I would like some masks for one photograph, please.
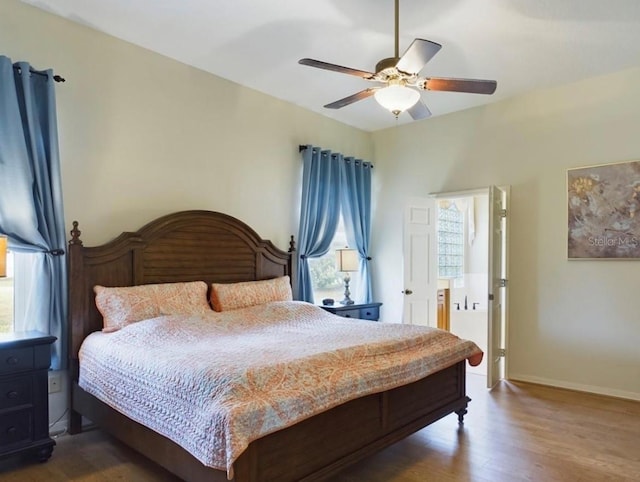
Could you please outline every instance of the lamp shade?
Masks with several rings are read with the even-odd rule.
[[[382,106],[397,116],[402,112],[408,109],[417,103],[420,98],[420,94],[415,90],[402,85],[392,84],[376,91],[374,95],[377,102]]]
[[[338,271],[343,272],[355,272],[359,271],[359,256],[357,250],[345,248],[336,250],[336,257],[337,267]]]

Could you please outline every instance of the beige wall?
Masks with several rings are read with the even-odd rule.
[[[287,248],[289,236],[297,233],[301,163],[297,145],[310,143],[360,157],[371,158],[372,144],[369,134],[206,73],[13,0],[1,0],[0,5],[0,52],[15,61],[27,60],[36,68],[52,68],[68,80],[56,87],[66,223],[78,219],[86,245],[104,242],[124,230],[133,230],[157,216],[182,209],[205,209],[221,211],[240,218],[281,248]]]
[[[640,399],[640,299],[638,295],[640,261],[567,261],[566,169],[572,167],[640,159],[640,68],[557,88],[538,92],[487,106],[374,133],[374,156],[380,189],[374,221],[373,252],[377,254],[374,289],[384,303],[382,317],[386,319],[400,319],[402,310],[402,210],[407,197],[497,185],[511,185],[510,234],[510,327],[508,352],[511,377],[555,385]]]

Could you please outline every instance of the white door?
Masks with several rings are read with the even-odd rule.
[[[415,198],[408,201],[405,208],[403,249],[404,261],[404,286],[403,323],[420,325],[437,326],[437,284],[436,235],[435,198]]]
[[[488,311],[487,368],[487,387],[492,388],[506,375],[506,366],[507,289],[508,281],[506,277],[507,267],[507,190],[492,186],[489,190],[489,240],[488,281],[489,292]]]

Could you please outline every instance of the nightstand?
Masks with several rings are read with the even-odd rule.
[[[52,453],[55,442],[49,436],[48,391],[48,370],[51,359],[51,345],[57,338],[35,331],[0,334],[0,459],[20,454],[31,454],[42,462],[47,461]]]
[[[320,307],[329,312],[345,318],[355,318],[374,321],[379,321],[379,308],[383,303],[375,303],[361,304],[343,305],[339,304],[330,306],[331,305],[320,305]]]

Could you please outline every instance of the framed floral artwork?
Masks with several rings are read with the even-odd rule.
[[[567,170],[568,216],[568,259],[640,259],[640,160],[587,167],[577,168]]]

